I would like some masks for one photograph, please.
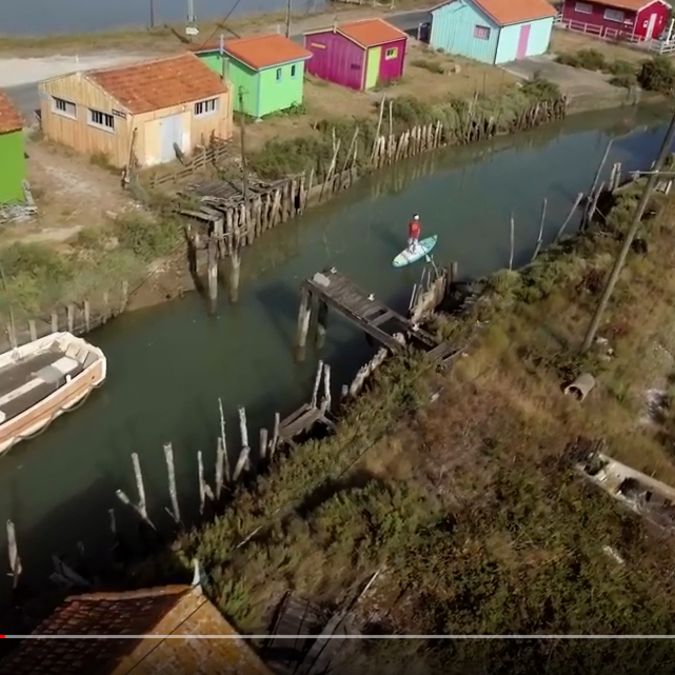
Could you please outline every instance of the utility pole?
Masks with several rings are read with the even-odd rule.
[[[286,5],[285,34],[286,38],[290,38],[291,34],[291,18],[292,4],[292,0],[287,0]]]
[[[154,29],[155,27],[155,0],[149,0],[149,13],[150,29]]]
[[[616,259],[597,307],[589,326],[581,347],[582,353],[587,351],[593,342],[601,320],[625,262],[632,243],[640,226],[643,215],[658,180],[660,172],[666,159],[669,155],[672,142],[675,135],[675,112],[674,112],[661,147],[654,164],[652,171],[647,178],[645,187],[635,211],[630,227],[624,239],[623,245]]]
[[[197,26],[195,14],[194,9],[194,0],[187,0],[187,16],[186,27],[185,31],[186,35],[191,41],[193,37],[199,35],[199,30]]]

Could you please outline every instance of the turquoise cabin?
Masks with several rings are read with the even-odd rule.
[[[432,16],[429,43],[431,47],[488,64],[496,65],[543,54],[548,51],[556,10],[545,0],[449,0],[429,10]]]
[[[224,41],[220,44],[201,47],[196,50],[196,54],[204,63],[224,77],[232,86],[233,110],[258,119],[270,114],[301,105],[303,101],[304,75],[305,63],[311,57],[311,53],[291,40],[278,33]]]

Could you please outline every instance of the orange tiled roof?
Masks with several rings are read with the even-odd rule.
[[[407,38],[407,34],[383,20],[379,18],[374,18],[342,23],[337,25],[337,30],[345,36],[366,48],[401,39]]]
[[[0,89],[0,133],[6,133],[22,129],[23,125],[23,118],[19,110],[4,92]]]
[[[102,88],[133,114],[140,114],[204,99],[217,97],[228,89],[220,77],[193,54],[185,52],[180,54],[150,61],[146,61],[126,66],[87,72],[86,76]]]
[[[472,0],[475,5],[501,26],[533,20],[551,17],[555,17],[557,13],[553,6],[545,0]],[[431,12],[449,4],[456,0],[449,0],[431,8]]]
[[[274,34],[227,40],[224,46],[226,52],[238,60],[257,70],[288,62],[307,59],[311,57],[311,53],[293,41],[280,34]]]

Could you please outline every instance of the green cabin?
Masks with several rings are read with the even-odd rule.
[[[26,178],[26,165],[23,130],[23,118],[18,109],[7,96],[0,89],[0,203],[24,201],[24,194],[23,183]]]
[[[196,52],[197,56],[211,68],[223,76],[232,86],[233,110],[258,118],[302,104],[303,98],[304,71],[305,61],[311,57],[311,53],[293,41],[279,34],[273,34],[224,41],[222,48],[213,46]]]

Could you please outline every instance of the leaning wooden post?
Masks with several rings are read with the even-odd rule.
[[[268,445],[268,430],[265,428],[261,428],[259,434],[259,443],[260,447],[259,452],[260,460],[265,461],[267,457]]]
[[[228,483],[231,479],[231,474],[228,454],[227,453],[227,448],[224,413],[223,410],[222,401],[219,397],[218,401],[219,405],[220,427],[220,444],[222,448],[222,468],[221,470],[224,474],[224,478]]]
[[[240,275],[241,257],[239,244],[237,244],[233,249],[230,256],[230,267],[229,290],[229,296],[230,302],[234,304],[238,301],[240,280]]]
[[[316,408],[318,403],[318,395],[319,389],[321,382],[321,378],[324,366],[323,361],[320,360],[317,369],[313,388],[311,401],[310,404],[311,408]]]
[[[331,382],[330,378],[331,374],[331,369],[329,364],[324,364],[324,375],[323,382],[324,386],[323,399],[321,407],[322,414],[325,414],[330,408],[332,400],[331,395]]]
[[[510,249],[509,266],[509,270],[513,269],[514,256],[515,240],[515,225],[514,216],[511,212],[510,223]]]
[[[218,243],[215,236],[211,235],[208,240],[207,247],[207,274],[208,284],[209,306],[211,313],[215,313],[217,305],[218,285]]]
[[[311,293],[307,288],[303,287],[301,291],[301,301],[298,315],[297,326],[297,356],[300,361],[304,360],[307,339],[311,316]]]
[[[317,324],[315,342],[317,348],[321,348],[325,343],[327,331],[328,305],[323,301],[319,301],[317,313]]]
[[[532,257],[532,261],[534,261],[539,253],[541,248],[543,244],[543,233],[547,208],[547,198],[544,198],[543,202],[539,228],[538,237],[535,250]]]
[[[171,442],[163,446],[168,476],[168,482],[171,504],[172,507],[169,513],[176,524],[179,524],[181,520],[180,510],[178,501],[177,492],[175,470],[173,449]]]
[[[135,505],[126,494],[120,489],[116,490],[116,495],[122,503],[134,509],[142,520],[152,529],[156,530],[155,526],[149,518],[147,512],[147,506],[139,458],[136,452],[131,454],[139,500]]]
[[[249,462],[250,449],[248,435],[246,412],[244,407],[239,407],[238,411],[239,415],[240,432],[242,447],[234,470],[233,479],[235,481],[237,480]]]
[[[13,589],[17,588],[22,571],[22,565],[18,550],[15,527],[13,521],[8,519],[6,523],[9,562],[11,573],[13,580]]]
[[[200,450],[197,454],[198,466],[199,495],[200,501],[200,515],[204,513],[207,498],[213,501],[214,497],[213,493],[204,476],[204,471],[203,456]]]
[[[555,238],[554,242],[557,242],[562,235],[566,227],[573,216],[577,208],[581,202],[584,196],[583,192],[579,192],[575,201],[566,219],[561,226]]]
[[[278,446],[280,434],[280,413],[276,411],[274,421],[273,436],[270,445],[269,452],[269,456],[270,462],[273,458],[275,453]]]

